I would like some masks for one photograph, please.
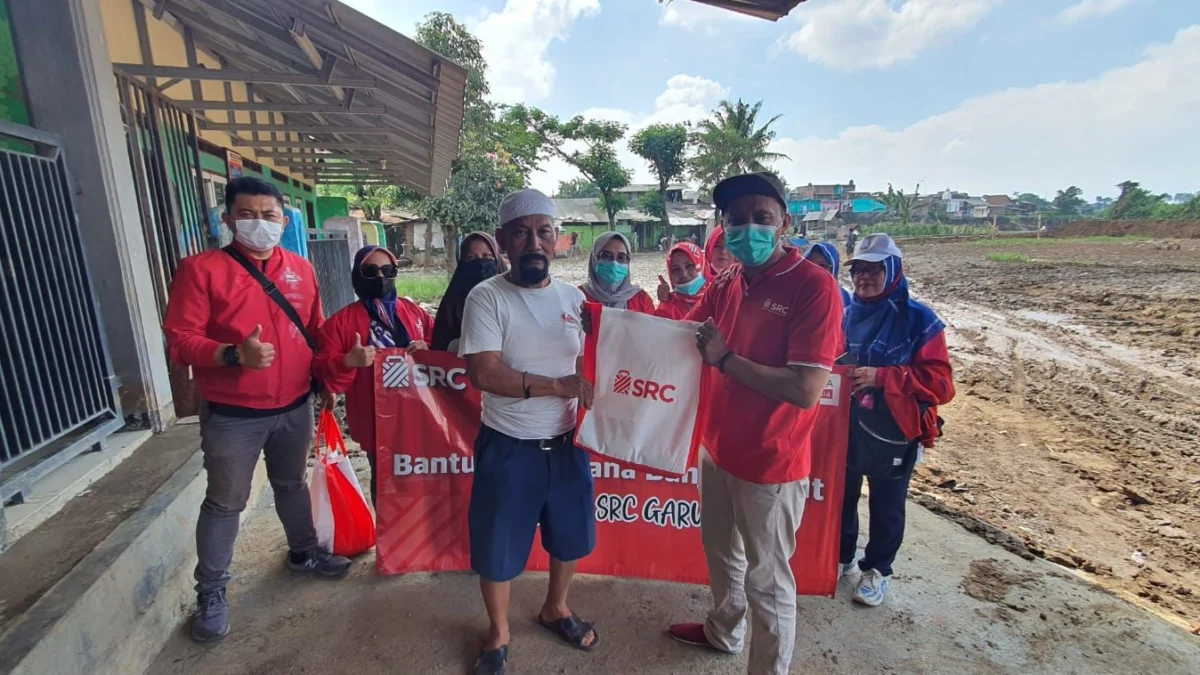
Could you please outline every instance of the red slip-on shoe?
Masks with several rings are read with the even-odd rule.
[[[708,639],[705,633],[703,624],[699,623],[683,623],[670,626],[669,631],[670,636],[675,640],[685,644],[720,651]]]

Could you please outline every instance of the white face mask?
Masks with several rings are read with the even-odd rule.
[[[238,242],[247,248],[257,252],[264,252],[269,251],[279,244],[284,226],[283,224],[261,219],[254,219],[242,220],[235,220],[236,228],[235,237]]]

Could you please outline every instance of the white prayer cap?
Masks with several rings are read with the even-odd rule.
[[[502,226],[521,217],[532,215],[544,215],[553,219],[556,214],[554,202],[540,191],[531,188],[517,191],[505,196],[500,206],[499,215],[499,225]]]

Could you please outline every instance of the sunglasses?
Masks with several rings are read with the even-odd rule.
[[[390,279],[395,279],[398,275],[398,270],[397,266],[390,264],[381,266],[373,264],[363,264],[360,268],[361,275],[365,278],[375,278],[379,276]]]
[[[864,276],[874,276],[885,272],[885,266],[878,264],[867,265],[860,264],[851,266],[850,271],[851,277]]]

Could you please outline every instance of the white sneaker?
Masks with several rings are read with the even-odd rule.
[[[870,607],[879,606],[883,601],[888,589],[888,579],[875,569],[864,571],[853,597],[854,601]]]
[[[839,571],[839,580],[842,581],[848,580],[855,576],[860,571],[856,562],[850,562],[852,563],[840,564]]]

